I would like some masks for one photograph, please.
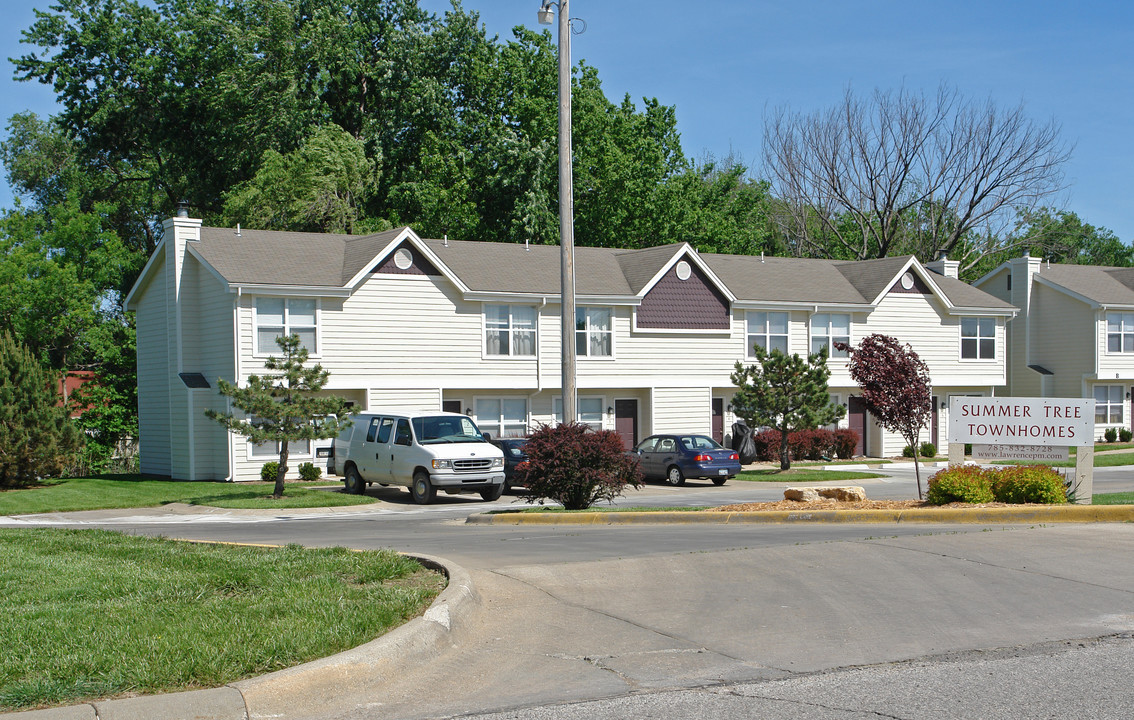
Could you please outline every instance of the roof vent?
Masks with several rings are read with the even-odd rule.
[[[448,241],[447,232],[443,237],[443,247],[448,247]]]
[[[237,223],[235,231],[235,236],[237,237],[241,237],[241,232],[240,223]]]
[[[530,238],[526,238],[525,241],[525,251],[530,252]]]

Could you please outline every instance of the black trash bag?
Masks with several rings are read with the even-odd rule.
[[[757,457],[757,452],[752,432],[745,423],[738,421],[732,425],[732,448],[738,452],[741,464],[749,464],[755,461]]]

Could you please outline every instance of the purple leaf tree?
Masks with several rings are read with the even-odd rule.
[[[918,456],[918,437],[932,413],[932,398],[928,367],[908,344],[902,344],[893,337],[874,333],[861,341],[857,348],[838,342],[835,346],[850,352],[849,370],[851,377],[861,388],[861,397],[867,410],[884,429],[900,434],[914,450],[914,460],[919,499],[923,497]]]

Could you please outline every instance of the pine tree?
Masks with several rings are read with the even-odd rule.
[[[302,346],[298,334],[276,338],[283,354],[281,358],[270,356],[265,362],[265,369],[279,373],[249,376],[246,386],[240,387],[222,379],[218,380],[219,393],[232,399],[232,405],[244,412],[246,416],[237,418],[234,414],[208,410],[204,413],[230,430],[247,438],[252,443],[276,442],[279,448],[279,458],[273,498],[279,499],[283,494],[290,442],[334,437],[351,423],[346,399],[336,396],[313,396],[326,385],[330,373],[319,365],[305,367],[309,352]]]
[[[0,488],[25,487],[43,478],[58,476],[75,461],[82,444],[82,437],[70,420],[64,407],[58,404],[60,398],[54,389],[52,379],[32,353],[5,331],[0,337]]]
[[[797,354],[787,355],[778,349],[768,350],[758,345],[754,349],[757,363],[747,367],[738,361],[731,378],[738,389],[731,402],[733,410],[752,428],[764,426],[778,430],[781,434],[780,451],[780,469],[790,469],[788,434],[794,431],[814,428],[834,422],[843,416],[845,409],[830,400],[827,381],[831,373],[826,364],[827,352],[825,348],[804,360]]]

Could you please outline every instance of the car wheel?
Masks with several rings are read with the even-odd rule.
[[[505,484],[502,483],[481,491],[480,495],[484,501],[494,501],[500,498],[504,490]]]
[[[712,479],[713,484],[719,486],[724,485],[728,477],[716,477]]]
[[[419,470],[414,474],[412,484],[410,489],[414,502],[421,505],[430,504],[436,497],[436,489],[432,484],[428,475],[425,471]]]
[[[350,465],[346,470],[344,482],[345,488],[345,492],[349,494],[361,495],[365,493],[366,484],[357,469],[354,465]]]
[[[667,482],[672,486],[679,486],[684,484],[685,480],[682,472],[678,466],[670,466],[667,472]]]

